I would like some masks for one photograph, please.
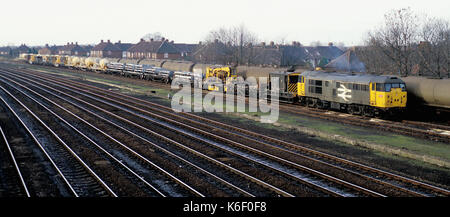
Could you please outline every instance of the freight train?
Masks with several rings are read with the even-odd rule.
[[[436,86],[431,84],[426,87],[422,85],[415,85],[410,78],[401,78],[394,76],[360,75],[347,74],[334,72],[314,71],[297,72],[286,68],[235,67],[212,66],[187,62],[148,60],[139,60],[87,58],[78,57],[53,55],[45,56],[26,54],[20,57],[31,64],[39,64],[59,66],[100,72],[138,78],[166,83],[171,83],[175,80],[191,83],[193,87],[219,91],[227,91],[226,88],[240,83],[232,83],[236,77],[255,70],[264,74],[269,78],[277,77],[279,82],[279,92],[280,100],[295,103],[299,103],[309,107],[338,110],[345,111],[349,113],[367,116],[377,116],[396,113],[405,110],[408,94],[415,96],[430,105],[450,108],[449,90],[450,84],[449,79],[441,80],[442,85]],[[208,77],[221,78],[210,82],[202,85],[202,81],[205,81]],[[434,88],[432,96],[437,98],[430,100],[429,88]],[[223,85],[218,85],[220,80]]]
[[[137,60],[128,60],[104,58],[86,57],[71,56],[49,55],[23,54],[19,58],[24,60],[30,64],[49,65],[57,67],[65,67],[79,70],[100,72],[110,74],[116,74],[127,77],[133,77],[153,81],[157,81],[168,84],[176,81],[180,84],[178,85],[189,84],[194,87],[213,90],[226,91],[223,87],[228,85],[228,82],[234,82],[228,78],[236,78],[234,67],[222,66],[206,66],[201,65],[196,71],[192,66],[190,71],[174,70],[161,67],[161,63]],[[207,80],[208,82],[202,82]]]

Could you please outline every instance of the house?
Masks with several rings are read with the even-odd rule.
[[[178,43],[174,43],[172,40],[171,43],[180,53],[182,58],[185,59],[190,59],[190,58],[198,47],[198,44],[194,44]]]
[[[38,54],[45,55],[53,55],[58,54],[58,50],[62,47],[60,46],[55,46],[57,45],[50,46],[47,44],[46,43],[45,47],[42,48],[38,50]]]
[[[12,54],[15,56],[17,56],[23,53],[35,53],[35,50],[29,47],[24,44],[21,44],[19,47],[15,48],[12,49]]]
[[[307,49],[298,42],[294,41],[291,45],[276,45],[272,41],[268,46],[264,43],[254,47],[254,51],[255,55],[251,62],[256,65],[279,66],[291,66],[296,65],[294,66],[304,65],[310,61],[311,57]]]
[[[0,55],[4,56],[9,55],[11,55],[11,51],[12,49],[8,46],[6,47],[0,47]]]
[[[73,41],[72,43],[68,43],[60,48],[59,47],[58,54],[61,55],[65,55],[84,56],[88,56],[89,52],[87,49],[79,45],[78,45],[77,41],[74,45]]]
[[[120,40],[116,43],[115,44],[122,52],[122,54],[120,58],[126,58],[126,54],[128,49],[132,47],[135,44],[129,43],[122,43]]]
[[[95,46],[91,49],[90,56],[94,57],[98,57],[103,58],[103,57],[112,58],[121,58],[122,56],[122,50],[116,45],[110,42],[110,40],[107,40],[105,43],[102,39],[101,42]]]
[[[152,39],[150,41],[146,41],[143,39],[140,40],[140,42],[134,45],[127,50],[126,58],[141,59],[181,59],[181,53],[174,47],[172,43],[170,43],[163,37],[160,41],[156,41]]]

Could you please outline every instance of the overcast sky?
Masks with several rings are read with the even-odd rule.
[[[367,31],[372,29],[383,22],[384,14],[390,10],[405,7],[409,7],[419,14],[425,14],[450,20],[450,0],[372,0],[368,1],[354,0],[310,0],[306,1],[270,0],[162,0],[154,1],[124,0],[120,1],[108,0],[74,0],[70,1],[58,0],[2,0],[0,15],[0,46],[11,44],[18,45],[24,42],[28,45],[61,44],[68,42],[77,42],[81,44],[97,44],[101,39],[135,43],[143,36],[148,33],[159,32],[164,36],[179,43],[196,43],[200,40],[204,40],[209,31],[222,27],[229,27],[243,24],[258,36],[261,41],[280,41],[284,38],[289,44],[293,39],[307,45],[313,41],[330,42],[343,42],[347,45],[355,45],[362,44],[362,40]]]

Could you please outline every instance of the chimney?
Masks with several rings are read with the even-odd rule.
[[[78,42],[75,42],[75,45],[78,45]]]
[[[107,43],[110,43],[110,40],[108,38]]]
[[[46,46],[44,47],[49,47],[48,43],[44,45]]]
[[[152,38],[149,40],[152,42],[155,40]]]
[[[144,39],[142,38],[141,37],[140,42],[144,42]]]
[[[118,44],[121,44],[121,40],[120,41],[119,39]]]
[[[265,47],[266,45],[265,41],[264,43],[263,41],[261,44],[262,47]]]
[[[200,40],[198,44],[201,45],[202,45],[202,42]]]
[[[334,43],[330,42],[329,41],[328,46],[333,46],[333,44]]]
[[[162,36],[161,41],[165,41],[165,38],[163,37]]]
[[[104,42],[102,38],[101,43],[103,43]]]
[[[274,42],[272,40],[270,43],[270,46],[274,46]]]
[[[296,46],[296,41],[292,41],[292,46]]]
[[[69,41],[68,43],[67,41],[67,45],[70,45]]]

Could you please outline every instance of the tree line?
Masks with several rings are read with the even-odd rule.
[[[408,8],[390,10],[384,16],[384,20],[383,24],[373,29],[363,36],[364,42],[363,46],[356,46],[354,49],[358,57],[364,64],[366,68],[366,72],[376,74],[395,74],[403,76],[412,75],[440,77],[450,77],[450,25],[448,20],[440,18],[424,16],[420,16]],[[203,62],[210,62],[222,64],[254,65],[259,63],[255,58],[262,55],[263,49],[258,49],[256,45],[264,44],[259,41],[257,35],[247,29],[244,25],[234,27],[228,28],[223,27],[209,32],[205,39],[204,45],[209,45],[208,48],[199,52],[201,56],[195,58]],[[284,37],[280,42],[274,45],[286,46]],[[317,46],[322,44],[319,41],[311,42],[311,46]],[[288,46],[303,46],[298,42],[294,42]],[[337,46],[345,51],[345,46],[341,43]],[[287,55],[281,58],[289,58]],[[271,47],[268,43],[267,46]]]
[[[413,75],[437,77],[450,77],[450,40],[450,29],[449,21],[445,19],[418,15],[409,8],[404,8],[396,10],[392,10],[385,14],[383,24],[368,33],[365,38],[365,42],[364,46],[358,48],[358,56],[365,64],[367,72],[378,74],[397,74],[402,76]]]

